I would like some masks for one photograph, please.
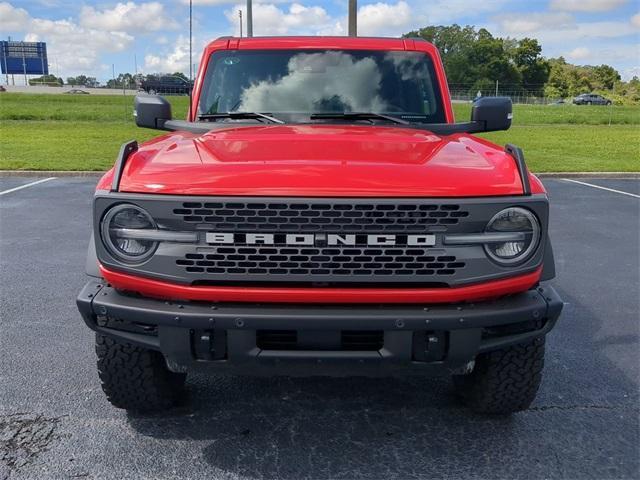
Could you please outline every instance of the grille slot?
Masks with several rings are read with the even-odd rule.
[[[381,349],[384,345],[384,331],[341,331],[341,339],[342,349],[348,351],[376,351]]]
[[[297,332],[294,330],[256,330],[256,346],[261,349],[266,350],[295,350],[297,347]]]
[[[295,330],[256,330],[256,346],[263,350],[298,350],[302,349],[317,350],[326,350],[326,348],[321,348],[317,345],[312,347],[298,344],[299,333]],[[345,330],[340,332],[334,332],[340,335],[340,343],[335,345],[331,349],[346,351],[377,351],[384,347],[384,332],[380,330],[370,331],[351,331]]]
[[[452,276],[465,267],[465,263],[458,261],[455,256],[430,254],[428,249],[402,246],[384,247],[354,247],[332,248],[298,247],[270,245],[269,246],[256,245],[232,247],[211,247],[204,253],[189,253],[175,261],[176,265],[187,272],[214,275],[241,274],[252,275],[303,275],[311,277],[318,276],[372,276],[382,278],[394,276]]]
[[[332,231],[356,233],[361,232],[423,232],[426,227],[456,225],[462,219],[469,216],[469,212],[463,209],[457,204],[395,204],[381,203],[335,204],[323,203],[298,204],[294,203],[204,202],[183,202],[180,208],[173,209],[173,214],[188,223],[206,224],[213,229],[225,231],[252,231],[309,232],[325,230],[329,224]]]

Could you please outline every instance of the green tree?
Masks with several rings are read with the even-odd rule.
[[[68,77],[67,80],[67,84],[74,86],[78,85],[79,86],[84,86],[87,84],[88,78],[86,75],[78,75],[80,76],[72,77]]]
[[[181,72],[176,72],[170,75],[173,76],[181,78],[186,81],[189,81],[188,77],[183,73]]]
[[[59,86],[63,84],[59,82],[59,79],[54,75],[44,75],[39,77],[30,79],[28,83],[32,86],[39,85]]]
[[[616,83],[621,80],[621,77],[617,70],[612,67],[608,65],[604,65],[597,66],[593,68],[593,78],[595,87],[601,89],[605,89],[609,90],[613,89]]]
[[[536,39],[525,38],[517,42],[517,46],[513,52],[513,59],[521,75],[523,89],[536,92],[542,93],[544,89],[544,85],[549,79],[551,67],[548,61],[541,57],[542,48]]]

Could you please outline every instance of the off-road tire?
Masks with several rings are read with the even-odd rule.
[[[506,415],[527,409],[535,398],[541,381],[544,362],[545,338],[541,337],[529,342],[508,347],[502,349],[479,355],[476,359],[474,370],[470,374],[462,375],[454,375],[453,379],[455,388],[470,409],[478,413]]]
[[[116,407],[139,413],[147,413],[167,409],[175,405],[183,394],[186,374],[170,372],[162,355],[158,352],[127,344],[117,342],[113,339],[97,333],[96,340],[97,367],[103,390],[111,404]]]

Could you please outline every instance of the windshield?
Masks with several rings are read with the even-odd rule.
[[[433,64],[429,56],[419,52],[348,50],[249,50],[245,51],[219,51],[212,54],[206,73],[199,102],[199,115],[234,112],[266,112],[274,114],[301,114],[355,112],[366,112],[388,114],[414,121],[433,123],[445,123],[445,117],[442,99]]]

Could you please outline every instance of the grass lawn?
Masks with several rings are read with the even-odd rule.
[[[104,170],[112,166],[121,144],[130,139],[136,139],[140,142],[159,135],[158,131],[136,128],[132,119],[133,97],[88,95],[83,96],[2,93],[0,97],[0,169],[49,170]],[[514,110],[514,125],[509,131],[489,133],[482,136],[501,145],[513,143],[523,147],[530,169],[535,172],[558,171],[640,171],[640,107],[611,107],[539,106],[515,105]],[[188,97],[168,97],[172,104],[175,118],[184,118],[188,104]],[[456,119],[463,120],[469,118],[470,104],[455,104]]]

